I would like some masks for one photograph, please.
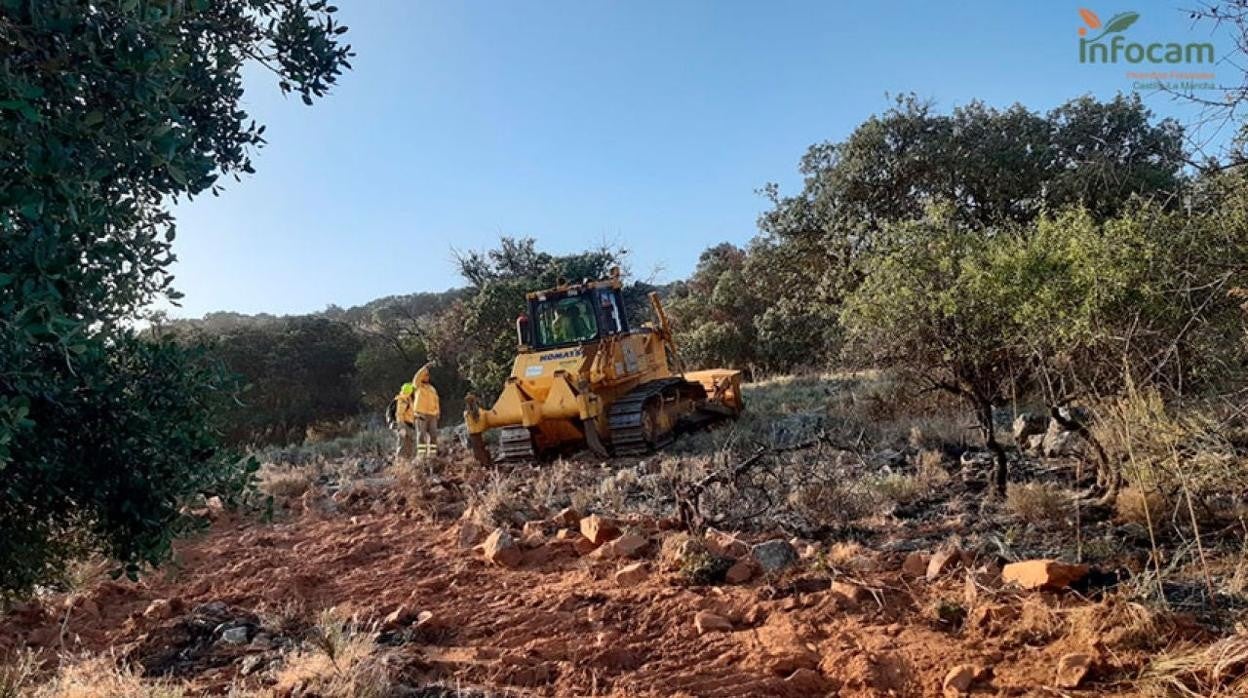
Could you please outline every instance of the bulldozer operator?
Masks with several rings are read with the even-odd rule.
[[[429,363],[417,371],[410,383],[405,383],[387,408],[386,419],[388,427],[395,432],[397,441],[395,456],[397,460],[423,459],[435,455],[440,407],[438,393],[430,381]]]
[[[566,301],[555,306],[553,319],[551,326],[553,343],[560,344],[579,341],[590,338],[595,332],[592,323],[585,318],[584,304],[577,299],[570,302]]]

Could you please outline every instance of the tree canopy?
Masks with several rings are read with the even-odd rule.
[[[251,172],[250,153],[263,143],[263,127],[251,121],[242,106],[244,64],[259,61],[277,74],[280,88],[310,102],[327,92],[347,66],[350,53],[329,4],[299,0],[191,0],[175,3],[56,0],[2,0],[0,8],[0,164],[0,417],[0,589],[17,592],[49,578],[72,556],[100,550],[134,568],[166,556],[172,535],[186,524],[182,509],[187,498],[237,484],[247,470],[217,446],[219,431],[208,408],[226,386],[213,361],[166,340],[137,340],[130,327],[141,310],[159,296],[177,299],[169,272],[176,226],[167,206],[172,199],[217,190],[219,178]]]

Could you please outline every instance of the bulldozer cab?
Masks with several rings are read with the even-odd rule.
[[[611,285],[589,284],[532,294],[529,299],[527,330],[521,330],[521,343],[540,350],[586,344],[611,335],[626,333],[628,329],[619,288]]]

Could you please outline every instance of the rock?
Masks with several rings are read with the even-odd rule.
[[[581,518],[579,524],[581,534],[596,546],[600,545],[619,536],[621,532],[615,522],[597,515]]]
[[[695,626],[699,634],[705,634],[711,632],[731,632],[733,629],[731,622],[725,617],[706,611],[699,611],[695,617]]]
[[[628,565],[622,568],[615,573],[615,580],[617,584],[623,587],[632,587],[638,585],[648,577],[649,572],[645,562],[637,562]]]
[[[594,552],[598,547],[590,540],[578,534],[573,543],[573,548],[576,553],[581,556],[587,556]]]
[[[1058,687],[1073,689],[1078,687],[1091,672],[1097,659],[1092,655],[1085,653],[1070,653],[1061,657],[1057,666],[1055,682]]]
[[[529,521],[524,524],[521,535],[521,541],[522,545],[530,549],[539,547],[546,542],[546,532],[544,524],[538,521]]]
[[[1043,453],[1044,434],[1037,434],[1029,437],[1027,441],[1025,449],[1028,455],[1038,456]]]
[[[578,511],[570,507],[562,510],[551,518],[551,522],[557,526],[568,528],[578,527],[582,517]]]
[[[797,552],[801,560],[813,558],[820,553],[820,547],[817,542],[796,537],[789,540],[789,542]]]
[[[460,549],[470,549],[477,545],[485,535],[484,529],[474,522],[467,520],[461,520],[457,534],[457,544]]]
[[[649,539],[635,534],[626,534],[618,538],[614,539],[599,547],[595,554],[604,559],[638,557],[649,545]]]
[[[1024,589],[1031,590],[1058,591],[1068,587],[1088,574],[1090,568],[1086,565],[1065,563],[1053,560],[1031,560],[1007,564],[1002,571],[1002,578],[1005,583],[1014,584]]]
[[[659,530],[662,531],[669,531],[681,528],[682,523],[679,517],[673,516],[659,518],[656,523]]]
[[[498,528],[486,538],[483,547],[485,558],[492,563],[505,567],[512,568],[517,567],[522,563],[523,553],[516,544],[514,538],[506,529]]]
[[[1043,456],[1052,458],[1070,454],[1073,450],[1073,434],[1063,428],[1056,420],[1052,420],[1043,437],[1041,452]]]
[[[914,551],[907,555],[901,567],[901,572],[904,576],[911,577],[925,577],[931,556],[921,551]]]
[[[263,632],[258,632],[252,639],[248,648],[259,651],[267,651],[273,648],[273,639],[270,634]]]
[[[776,573],[796,563],[798,559],[797,553],[787,541],[778,539],[755,545],[751,551],[751,556],[765,573]]]
[[[964,664],[953,667],[946,675],[942,684],[942,689],[946,698],[954,698],[967,694],[974,683],[984,677],[986,670],[978,665]]]
[[[1048,426],[1048,419],[1045,415],[1029,412],[1021,412],[1015,419],[1012,425],[1012,436],[1017,446],[1021,448],[1025,447],[1032,436],[1043,434]]]
[[[748,560],[738,560],[728,568],[725,574],[725,581],[730,584],[741,584],[747,582],[752,579],[755,573],[754,565]]]
[[[858,606],[872,599],[872,595],[869,590],[855,584],[839,581],[833,581],[829,590],[832,594],[839,597],[853,606]]]
[[[221,634],[221,641],[227,644],[234,645],[242,645],[249,642],[249,631],[246,625],[238,625],[225,628]]]
[[[579,539],[584,539],[579,533],[566,528],[560,528],[555,535],[555,540],[558,541],[574,542]]]
[[[944,574],[957,568],[961,563],[962,558],[961,551],[956,548],[945,548],[933,554],[929,560],[926,570],[926,577],[929,581],[933,581]]]
[[[749,545],[731,534],[719,531],[713,528],[708,528],[704,536],[708,551],[717,556],[737,559],[747,556],[750,551]]]
[[[405,604],[402,604],[384,618],[383,623],[383,628],[389,630],[397,629],[408,625],[419,618],[419,614]]]
[[[259,670],[266,660],[265,656],[258,654],[254,654],[244,657],[240,665],[240,675],[247,676],[252,674]]]
[[[906,458],[904,453],[895,449],[885,449],[875,453],[868,457],[868,460],[871,465],[883,467],[898,467],[906,465]]]
[[[962,453],[960,459],[960,463],[963,470],[978,471],[987,469],[991,467],[993,463],[993,458],[992,454],[986,451],[973,451],[969,450]]]
[[[798,668],[784,680],[797,694],[814,696],[827,694],[828,682],[817,670],[810,668]]]
[[[171,602],[167,599],[156,599],[151,602],[143,612],[143,617],[150,620],[161,620],[166,619],[174,615],[175,611]]]

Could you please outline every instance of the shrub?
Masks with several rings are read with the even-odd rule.
[[[1006,507],[1009,512],[1023,521],[1039,526],[1051,526],[1063,521],[1071,508],[1070,494],[1052,483],[1030,482],[1010,485],[1007,492]]]

